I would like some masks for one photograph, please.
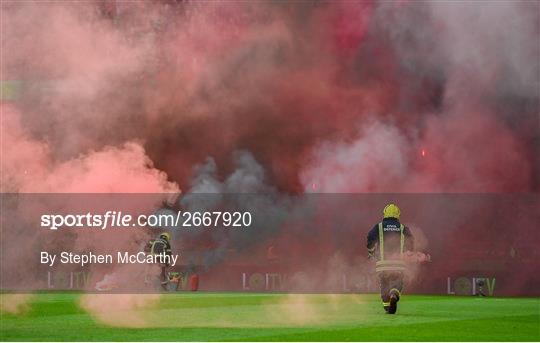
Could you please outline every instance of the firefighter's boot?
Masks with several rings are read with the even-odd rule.
[[[383,307],[386,313],[390,312],[389,311],[390,305],[390,297],[387,295],[383,296],[382,295],[382,299]]]
[[[397,304],[399,300],[399,291],[395,290],[391,290],[390,293],[390,304],[387,313],[391,314],[395,314],[397,310]]]

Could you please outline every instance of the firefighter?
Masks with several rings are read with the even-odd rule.
[[[402,294],[405,265],[403,258],[404,253],[414,250],[414,239],[409,229],[400,223],[400,210],[395,204],[391,203],[384,207],[383,212],[383,220],[375,225],[368,233],[367,240],[368,258],[376,260],[376,270],[380,283],[380,293],[385,311],[389,314],[395,314],[397,310],[397,304]]]
[[[158,238],[150,240],[147,244],[145,249],[146,253],[154,255],[167,256],[171,256],[170,234],[166,232],[162,232],[158,237]],[[169,289],[168,288],[169,279],[167,270],[169,266],[169,258],[160,258],[161,262],[159,265],[161,270],[160,277],[161,287],[165,290]]]

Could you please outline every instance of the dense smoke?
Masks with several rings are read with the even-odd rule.
[[[365,263],[348,260],[341,255],[362,246],[371,221],[380,220],[380,209],[388,199],[383,197],[368,205],[340,200],[327,207],[292,198],[307,193],[425,193],[429,192],[534,193],[540,189],[539,111],[540,29],[538,2],[301,1],[297,2],[193,2],[166,1],[26,2],[3,1],[1,17],[2,91],[1,188],[6,193],[186,193],[175,206],[186,210],[212,208],[223,202],[227,193],[258,193],[264,196],[235,204],[262,217],[258,230],[245,233],[216,231],[175,234],[175,244],[201,246],[201,239],[217,242],[206,254],[204,263],[208,268],[222,262],[230,248],[246,256],[269,239],[289,252],[291,264],[309,265],[316,246],[321,260],[332,258],[324,270],[340,272],[360,267]],[[448,228],[461,229],[471,217],[487,225],[494,206],[479,202],[460,212],[461,218],[429,209],[430,202],[411,204],[407,218],[423,215],[423,223],[444,217]],[[341,232],[331,231],[327,214],[339,204],[353,214],[343,220]],[[151,235],[141,230],[128,239],[120,239],[118,249],[134,249]],[[92,236],[79,234],[68,243],[82,249],[99,247]],[[153,211],[160,201],[150,201],[131,211]],[[3,249],[10,238],[16,239],[23,231],[11,231],[3,236]],[[219,193],[211,199],[198,197],[197,193]],[[424,237],[425,227],[416,227],[417,235]],[[455,231],[440,232],[441,241]],[[329,228],[314,232],[315,224]],[[4,254],[17,254],[16,246]]]
[[[14,111],[4,111],[4,121],[19,120],[27,136],[48,152],[48,169],[61,163],[81,174],[70,160],[98,153],[122,153],[126,142],[138,141],[152,163],[185,189],[193,176],[193,167],[212,157],[222,176],[230,173],[232,156],[239,149],[251,152],[263,167],[270,182],[281,191],[298,192],[310,189],[327,192],[368,192],[447,191],[510,192],[538,190],[538,4],[533,2],[456,3],[442,2],[309,2],[292,3],[100,2],[82,4],[53,2],[2,3],[3,80],[22,80]],[[47,190],[45,183],[13,185],[10,159],[4,158],[3,188],[18,191]],[[21,143],[21,136],[3,138],[4,147]],[[39,155],[19,163],[35,164]],[[393,171],[373,174],[377,168],[388,170],[391,164]],[[28,167],[26,179],[38,178]],[[50,191],[58,190],[51,179]]]

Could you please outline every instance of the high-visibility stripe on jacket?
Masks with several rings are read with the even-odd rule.
[[[379,237],[379,253],[380,259],[376,263],[376,272],[391,271],[401,271],[405,270],[405,263],[401,260],[386,260],[384,254],[384,233],[383,224],[381,221],[378,225]],[[405,238],[404,235],[404,225],[400,223],[400,255],[402,255],[404,251]]]

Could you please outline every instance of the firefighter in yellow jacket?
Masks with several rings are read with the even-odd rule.
[[[414,250],[414,239],[409,229],[400,223],[400,209],[394,204],[388,204],[383,210],[383,220],[375,225],[368,233],[367,240],[368,258],[376,260],[376,271],[380,281],[380,291],[384,309],[389,314],[395,314],[397,310],[397,304],[402,294],[405,265],[403,258],[404,253]]]

